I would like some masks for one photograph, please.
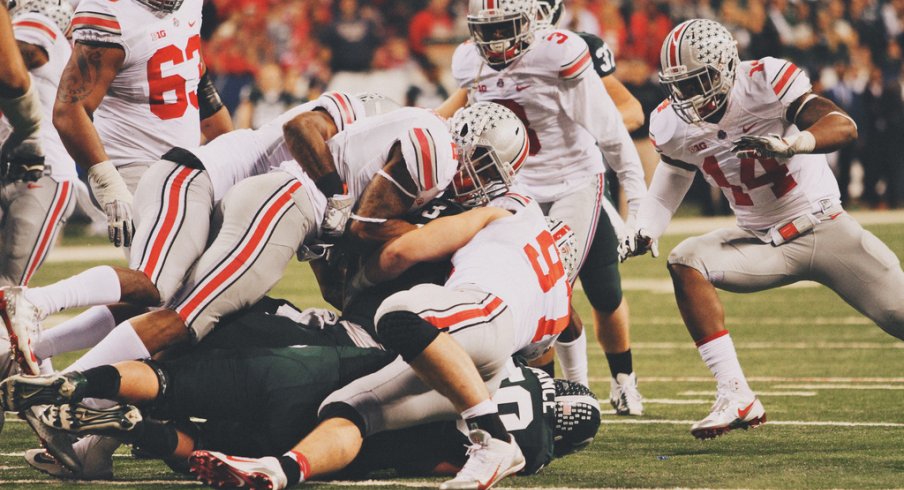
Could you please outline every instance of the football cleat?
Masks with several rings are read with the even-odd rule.
[[[454,479],[447,481],[440,485],[440,490],[483,490],[488,489],[507,476],[514,474],[524,468],[525,460],[522,451],[513,438],[508,442],[493,438],[485,431],[478,429],[470,430],[469,437],[472,444],[467,451],[467,460]]]
[[[49,451],[42,449],[33,449],[26,451],[25,458],[29,465],[40,471],[56,478],[86,480],[108,480],[113,478],[113,462],[112,455],[119,446],[119,442],[111,438],[89,435],[76,442],[72,447],[81,464],[81,470],[73,471],[61,464]]]
[[[643,415],[643,398],[637,388],[637,382],[636,373],[629,374],[619,373],[616,377],[611,379],[610,398],[610,402],[616,412],[616,415],[623,415],[638,416]]]
[[[76,404],[65,404],[58,406],[50,406],[41,412],[40,419],[45,425],[74,434],[93,434],[113,437],[132,430],[142,421],[142,416],[140,411],[137,407],[129,405],[116,405],[112,407],[98,409]]]
[[[691,434],[700,440],[712,439],[735,429],[746,429],[756,427],[766,422],[766,414],[762,403],[752,394],[745,396],[726,390],[719,390],[716,401],[711,409],[711,413],[704,419],[692,425]]]
[[[43,404],[60,404],[80,401],[86,388],[87,380],[80,372],[68,372],[40,376],[16,375],[0,382],[0,406],[7,411],[22,411],[30,407]]]
[[[201,450],[193,452],[189,460],[189,470],[199,481],[216,488],[247,488],[257,490],[280,490],[287,487],[287,478],[279,462],[276,457],[248,458],[229,456],[219,452]]]
[[[32,347],[37,341],[41,333],[40,318],[41,314],[36,307],[24,297],[24,287],[7,287],[0,289],[0,316],[6,328],[12,352],[23,373],[35,375],[39,374],[39,362],[35,355]]]
[[[80,473],[83,469],[81,461],[73,446],[74,437],[63,431],[44,424],[40,419],[40,415],[46,407],[40,406],[34,406],[20,412],[20,417],[25,420],[35,433],[46,450],[52,457],[56,461],[71,473]]]

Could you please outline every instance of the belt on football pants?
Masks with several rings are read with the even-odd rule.
[[[844,211],[840,203],[829,199],[825,199],[818,202],[819,211],[814,212],[801,215],[793,219],[770,228],[767,233],[775,247],[786,242],[791,241],[813,229],[819,222],[833,220],[843,213]]]

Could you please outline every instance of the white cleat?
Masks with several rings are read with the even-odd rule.
[[[8,287],[0,289],[0,316],[6,328],[12,353],[20,367],[22,373],[34,375],[40,374],[39,362],[34,353],[33,346],[38,340],[41,332],[40,319],[41,315],[37,308],[25,298],[23,287]]]
[[[766,422],[766,413],[762,404],[753,393],[741,394],[729,390],[721,389],[717,392],[717,398],[708,416],[691,427],[691,434],[695,437],[702,440],[715,438],[732,430],[754,428]]]
[[[483,490],[488,489],[507,476],[514,474],[524,468],[525,460],[522,451],[513,438],[508,442],[493,438],[485,431],[478,429],[470,430],[469,437],[472,444],[468,449],[467,455],[468,459],[454,479],[447,481],[440,485],[440,490]]]
[[[199,450],[193,453],[189,460],[189,470],[199,481],[216,488],[247,488],[257,490],[280,490],[287,487],[287,478],[277,458],[273,457],[255,458],[249,458],[229,456],[219,452]]]
[[[637,388],[637,382],[636,373],[629,374],[619,373],[615,378],[611,378],[610,397],[610,402],[616,412],[616,415],[622,415],[639,416],[643,415],[643,398]]]
[[[61,464],[49,453],[43,449],[33,449],[26,451],[25,458],[29,465],[42,472],[54,477],[64,479],[91,480],[109,480],[113,478],[113,454],[121,443],[111,438],[89,435],[76,442],[72,447],[79,458],[82,467],[81,471],[75,472],[71,471],[65,466]]]

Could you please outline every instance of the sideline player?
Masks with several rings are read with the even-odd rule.
[[[72,16],[72,9],[66,0],[32,0],[18,4],[10,11],[13,21],[13,33],[41,103],[42,119],[48,123],[40,125],[40,139],[45,155],[45,165],[31,169],[15,164],[4,165],[0,179],[0,286],[25,286],[41,265],[55,242],[56,237],[75,207],[75,183],[78,179],[73,161],[64,148],[56,131],[50,123],[53,104],[62,71],[72,51],[65,34]]]
[[[192,148],[201,143],[202,124],[208,141],[232,125],[213,123],[229,117],[212,86],[201,59],[201,0],[131,0],[127,1],[81,0],[72,21],[73,54],[61,80],[53,113],[53,123],[69,153],[78,164],[87,170],[92,196],[107,216],[110,239],[116,246],[130,247],[132,239],[132,201],[137,184],[146,169],[172,147]]]
[[[629,220],[633,219],[646,188],[640,158],[617,109],[591,66],[592,58],[586,42],[570,31],[537,29],[539,11],[537,0],[470,0],[468,18],[471,40],[457,47],[452,64],[452,73],[461,88],[437,110],[442,114],[450,113],[468,101],[492,101],[508,106],[522,118],[530,136],[530,155],[516,182],[518,191],[536,199],[546,215],[567,222],[576,233],[581,257],[580,275],[583,288],[594,310],[594,320],[606,338],[606,350],[612,373],[610,400],[619,415],[642,415],[642,398],[637,390],[627,327],[627,304],[623,299],[618,271],[617,241],[612,221],[621,225],[621,219],[615,212],[607,219],[604,210],[604,162],[615,170],[628,198]],[[565,373],[566,378],[587,384],[586,333],[569,343],[557,342],[556,351],[563,363],[574,367],[574,371]]]
[[[857,128],[851,118],[829,100],[814,94],[808,76],[791,62],[770,57],[740,62],[735,41],[725,27],[711,20],[696,19],[679,24],[662,43],[660,80],[671,95],[652,113],[650,136],[662,155],[647,197],[638,213],[637,230],[625,240],[624,255],[638,255],[650,250],[665,229],[699,170],[710,184],[721,188],[737,217],[737,227],[721,229],[683,241],[670,253],[668,264],[682,318],[717,383],[716,401],[707,417],[691,426],[691,434],[700,439],[712,438],[737,428],[754,427],[766,421],[765,409],[746,381],[724,322],[724,310],[714,287],[734,292],[755,292],[810,279],[826,285],[891,335],[904,340],[904,273],[895,254],[842,209],[838,186],[824,155],[857,140]]]

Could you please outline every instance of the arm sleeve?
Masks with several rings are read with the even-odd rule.
[[[443,163],[451,158],[441,145],[445,142],[442,135],[436,135],[434,131],[425,127],[416,127],[407,131],[405,135],[399,138],[403,158],[410,174],[417,187],[417,194],[415,198],[415,208],[420,207],[418,203],[422,204],[428,202],[439,195],[445,188],[451,180],[451,176],[446,176]],[[447,150],[452,147],[446,143]]]
[[[582,32],[578,34],[588,46],[592,61],[593,67],[599,77],[602,78],[613,74],[616,70],[616,63],[614,55],[608,45],[602,39],[595,35],[588,33]]]
[[[585,71],[575,79],[560,81],[560,103],[566,114],[570,114],[573,120],[589,131],[597,141],[607,165],[615,171],[627,197],[630,215],[635,214],[646,191],[646,187],[640,157],[615,105],[594,71]]]
[[[812,90],[812,86],[809,78],[805,72],[790,61],[768,57],[758,61],[750,71],[754,76],[761,75],[763,83],[768,84],[768,89],[780,102],[785,110],[799,97]]]
[[[655,239],[661,237],[678,207],[692,184],[696,172],[688,170],[660,161],[654,174],[649,191],[641,203],[637,214],[636,223],[637,228],[646,230]]]
[[[111,3],[88,0],[83,0],[70,22],[73,42],[97,43],[118,45],[127,51],[127,45],[123,38],[120,24],[114,12],[110,7]]]
[[[359,119],[363,118],[365,110],[362,102],[357,98],[342,92],[333,91],[325,93],[318,98],[316,102],[317,106],[327,111],[334,121],[339,131],[342,131]]]

